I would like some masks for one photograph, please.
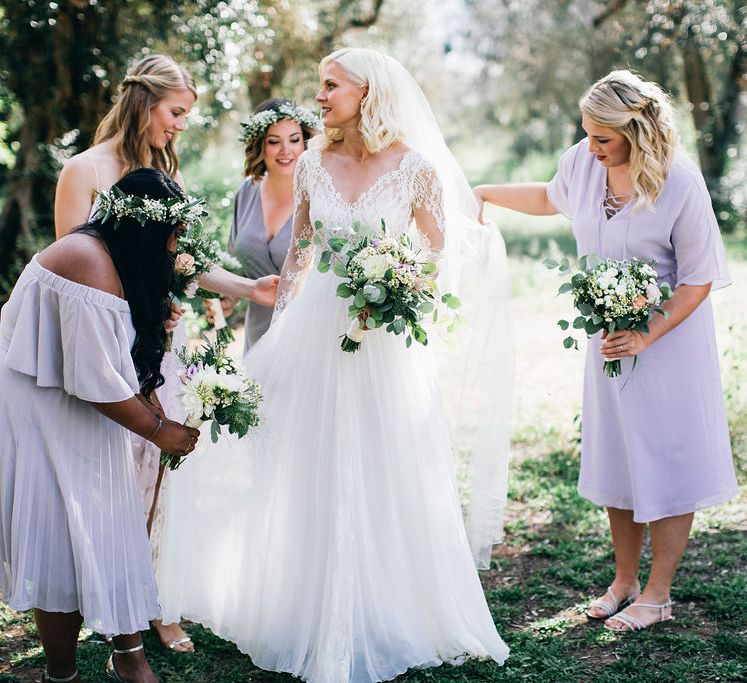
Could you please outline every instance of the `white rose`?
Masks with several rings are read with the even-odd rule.
[[[242,379],[236,375],[232,374],[222,375],[222,384],[228,391],[237,392],[241,392],[244,387],[244,383]]]
[[[375,254],[370,256],[369,256],[363,261],[362,266],[365,277],[370,280],[382,279],[387,271],[392,266],[392,262],[390,256],[385,254],[381,255]]]
[[[191,383],[186,386],[181,398],[182,403],[190,419],[200,419],[204,413],[204,406],[201,399],[195,390],[197,388]]]
[[[658,302],[661,298],[661,292],[659,288],[656,284],[649,284],[646,288],[646,297],[647,303],[652,304]]]
[[[617,295],[621,296],[625,295],[627,291],[627,287],[624,283],[616,285],[615,290],[614,290]]]

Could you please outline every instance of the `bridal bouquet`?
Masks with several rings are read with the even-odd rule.
[[[180,297],[193,298],[197,291],[197,280],[200,275],[208,271],[214,266],[221,263],[222,257],[221,247],[213,232],[207,230],[203,225],[193,225],[177,239],[177,250],[175,260],[175,270],[172,288],[173,297],[177,304]]]
[[[223,426],[227,426],[229,432],[243,438],[251,428],[260,424],[259,409],[262,399],[259,385],[249,379],[226,352],[224,343],[217,342],[213,344],[205,339],[205,345],[196,351],[190,351],[184,346],[176,353],[183,367],[180,377],[184,387],[179,397],[187,413],[185,425],[197,428],[211,419],[211,441],[216,442]],[[160,463],[172,470],[177,469],[183,460],[183,456],[163,452]]]
[[[649,333],[648,324],[656,312],[668,318],[668,313],[660,308],[660,304],[672,297],[668,283],[657,286],[656,262],[635,258],[628,260],[603,259],[593,254],[579,259],[580,271],[572,275],[570,279],[559,287],[559,293],[571,293],[576,307],[580,314],[572,323],[566,320],[557,321],[563,331],[571,327],[584,330],[589,337],[602,329],[611,333],[617,330],[631,330]],[[547,258],[543,263],[550,269],[559,268],[561,274],[570,274],[570,264],[566,258],[561,263]],[[621,374],[620,360],[604,361],[604,371],[607,376],[614,377]],[[573,336],[568,336],[562,341],[565,348],[578,347],[577,342]]]
[[[199,276],[208,271],[216,265],[221,263],[223,253],[219,242],[212,231],[208,231],[202,224],[198,223],[189,227],[177,240],[177,248],[171,294],[172,302],[181,307],[183,298],[192,298],[197,294]],[[167,351],[171,350],[173,333],[169,333],[166,346]]]
[[[413,340],[427,346],[428,336],[421,324],[424,315],[432,313],[435,322],[438,313],[435,303],[438,291],[434,277],[436,267],[435,263],[419,261],[409,237],[405,236],[397,238],[387,236],[385,223],[382,219],[382,236],[374,236],[366,226],[356,222],[348,233],[352,237],[330,237],[327,244],[329,248],[323,251],[317,269],[324,273],[331,269],[344,281],[337,286],[337,296],[354,299],[348,310],[352,322],[342,339],[341,347],[344,352],[355,352],[361,346],[365,331],[385,326],[386,331],[398,334],[407,332],[406,347],[410,347]],[[457,309],[460,305],[459,298],[447,293],[439,298],[450,309]],[[323,226],[318,220],[314,227],[318,232]],[[315,234],[314,241],[320,244],[321,238]]]

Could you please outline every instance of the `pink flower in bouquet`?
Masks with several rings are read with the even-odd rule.
[[[191,254],[185,253],[180,253],[175,260],[175,270],[180,274],[189,276],[195,272],[195,259]]]
[[[643,309],[647,303],[646,298],[640,294],[633,300],[632,305],[634,309],[639,310]]]

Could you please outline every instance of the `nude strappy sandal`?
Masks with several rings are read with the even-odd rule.
[[[625,633],[626,632],[637,632],[659,623],[674,620],[674,616],[664,617],[664,610],[674,604],[671,599],[666,602],[661,604],[643,603],[637,603],[633,606],[650,608],[659,610],[659,619],[649,624],[644,624],[633,616],[622,610],[608,619],[611,620],[617,620],[627,628],[620,629],[614,628],[605,623],[604,628],[609,631]]]
[[[612,590],[612,586],[610,586],[604,596],[593,601],[590,605],[586,612],[586,616],[590,619],[599,620],[603,620],[608,619],[623,609],[631,604],[640,597],[640,586],[631,594],[619,601]],[[598,616],[593,614],[588,611],[595,607],[598,607],[607,613]],[[605,599],[608,594],[611,596],[611,600]]]

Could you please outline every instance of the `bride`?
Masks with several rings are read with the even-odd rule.
[[[419,86],[397,61],[370,49],[354,48],[337,51],[321,61],[319,102],[325,131],[297,161],[293,242],[283,268],[273,326],[244,359],[251,375],[261,383],[265,401],[262,427],[246,441],[226,440],[189,459],[175,475],[169,493],[159,573],[164,621],[192,618],[233,642],[261,668],[291,673],[313,683],[366,683],[391,679],[410,668],[460,662],[468,655],[503,662],[509,654],[492,621],[474,564],[487,565],[490,547],[500,534],[507,454],[507,373],[505,251],[497,230],[476,223],[477,208],[464,176],[446,147]],[[336,296],[337,276],[316,271],[319,254],[311,240],[312,224],[322,221],[324,241],[357,220],[376,229],[384,219],[389,235],[411,234],[438,261],[443,290],[459,293],[466,322],[461,331],[423,346],[405,347],[404,337],[379,330],[368,331],[358,353],[342,353],[338,337],[348,328],[347,301]],[[466,532],[456,478],[464,480]]]

